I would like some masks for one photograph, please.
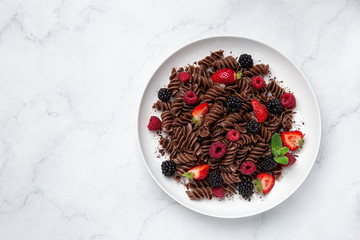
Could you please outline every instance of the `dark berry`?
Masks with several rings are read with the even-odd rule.
[[[164,101],[169,101],[171,97],[171,95],[170,91],[166,88],[161,88],[158,93],[158,97],[161,101],[166,102]]]
[[[210,173],[209,172],[208,179],[208,183],[209,183],[211,187],[222,186],[223,182],[223,181],[222,177],[218,171],[214,171]]]
[[[225,104],[228,111],[233,112],[239,112],[241,105],[241,101],[235,96],[230,96],[227,100],[226,104]]]
[[[282,112],[283,109],[280,99],[273,99],[275,100],[270,100],[267,105],[267,107],[268,111],[274,114]]]
[[[176,170],[176,163],[175,165],[174,161],[170,160],[167,160],[162,162],[161,167],[163,175],[170,177],[173,176]]]
[[[254,134],[258,132],[260,128],[260,124],[257,122],[253,120],[250,120],[247,124],[245,128],[246,128],[246,129],[249,133],[253,133]]]
[[[274,169],[276,167],[277,163],[272,157],[268,157],[260,163],[261,168],[266,171],[268,171]]]
[[[247,68],[245,69],[252,67],[253,65],[253,61],[251,55],[246,54],[242,54],[242,56],[241,54],[238,61],[240,65],[243,68]]]
[[[253,183],[247,180],[242,180],[244,181],[240,182],[239,187],[239,194],[245,199],[250,198],[253,193],[254,185]]]

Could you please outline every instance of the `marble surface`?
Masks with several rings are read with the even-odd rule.
[[[1,0],[0,14],[0,239],[56,239],[98,240],[119,239],[183,239],[187,237],[213,239],[360,239],[360,161],[357,153],[360,115],[360,82],[358,77],[360,45],[360,2],[355,0],[341,1],[203,1],[146,1],[86,0],[80,1],[58,0]],[[301,187],[285,202],[265,213],[244,219],[220,219],[204,216],[186,209],[165,194],[155,183],[147,171],[141,158],[136,137],[136,119],[140,98],[150,76],[166,57],[185,44],[207,36],[230,35],[249,37],[263,42],[277,49],[295,62],[308,78],[319,101],[323,125],[321,149],[312,171]]]

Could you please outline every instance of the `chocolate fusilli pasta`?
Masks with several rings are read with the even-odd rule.
[[[251,100],[256,100],[265,106],[272,100],[281,98],[285,91],[275,80],[271,80],[261,88],[254,88],[251,81],[254,76],[265,76],[269,74],[269,65],[259,64],[242,69],[236,57],[230,56],[223,57],[223,49],[212,53],[195,64],[171,70],[167,88],[171,97],[171,101],[156,101],[152,107],[161,112],[162,125],[161,130],[165,136],[161,137],[159,141],[160,146],[168,155],[169,159],[176,163],[176,169],[173,175],[176,181],[181,181],[182,175],[194,167],[203,164],[209,164],[210,173],[218,170],[223,182],[223,187],[226,195],[230,196],[238,191],[238,186],[240,182],[253,180],[257,174],[263,171],[261,164],[266,157],[272,156],[270,144],[272,135],[292,129],[294,111],[285,109],[277,113],[270,113],[266,121],[260,125],[256,133],[249,131],[246,126],[252,120],[257,120]],[[213,195],[212,189],[207,179],[194,180],[185,185],[188,189],[186,193],[192,201],[204,198],[211,199]],[[227,85],[217,83],[212,81],[212,75],[217,71],[224,68],[230,69],[237,73],[242,72],[242,77]],[[193,120],[193,111],[201,103],[207,103],[209,109],[200,124]],[[211,158],[210,148],[213,143],[220,143],[226,146],[226,153],[220,158]],[[227,102],[230,96],[234,96],[242,103],[236,111],[230,111]],[[244,174],[241,170],[241,165],[245,162],[255,164],[257,170],[250,174]],[[198,103],[191,105],[186,103],[185,96],[190,90],[198,97]],[[234,141],[230,141],[226,135],[230,130],[235,130],[241,135]],[[277,179],[281,176],[282,166],[278,163],[275,168],[270,171]],[[185,81],[180,77],[184,71],[189,77]]]

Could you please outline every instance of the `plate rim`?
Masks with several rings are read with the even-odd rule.
[[[142,94],[138,108],[137,121],[137,136],[138,146],[140,150],[141,156],[144,163],[148,172],[160,188],[169,196],[178,203],[187,208],[193,211],[204,215],[218,218],[229,219],[243,218],[252,216],[260,214],[265,212],[281,204],[297,191],[303,183],[308,176],[312,169],[316,161],[318,155],[321,142],[322,124],[321,120],[321,116],[319,106],[315,93],[308,80],[304,74],[298,66],[290,59],[279,51],[268,45],[264,43],[254,39],[245,37],[228,35],[224,35],[222,36],[213,36],[199,39],[186,44],[179,48],[163,60],[160,64],[155,70],[149,79]],[[316,153],[312,162],[312,164],[302,179],[294,189],[287,194],[287,196],[280,201],[273,205],[265,209],[248,214],[237,216],[229,216],[213,214],[199,210],[188,205],[180,201],[166,190],[156,179],[154,175],[150,169],[145,159],[143,151],[140,142],[140,112],[141,106],[144,100],[144,96],[146,92],[149,87],[150,81],[154,76],[162,65],[165,62],[183,49],[189,46],[203,41],[210,40],[220,39],[223,38],[227,38],[240,39],[244,40],[251,41],[264,46],[270,49],[283,57],[292,64],[305,80],[305,82],[308,86],[313,97],[314,97],[316,110],[319,121],[318,136],[316,149]]]

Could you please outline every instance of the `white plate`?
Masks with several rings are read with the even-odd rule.
[[[138,137],[143,158],[150,173],[159,186],[170,196],[185,207],[206,215],[225,218],[237,218],[249,216],[261,213],[274,207],[282,202],[294,193],[308,175],[315,161],[319,149],[321,133],[321,125],[320,114],[316,98],[306,78],[292,61],[274,49],[262,43],[249,39],[238,37],[213,37],[194,42],[180,49],[165,60],[152,76],[144,92],[140,105],[138,117]],[[285,82],[283,86],[290,88],[295,94],[297,100],[296,115],[296,121],[302,120],[306,124],[300,128],[306,134],[304,147],[300,152],[296,163],[290,167],[284,168],[283,175],[276,183],[272,191],[262,198],[255,197],[249,202],[240,199],[239,195],[235,195],[231,200],[220,201],[215,198],[208,200],[190,201],[185,191],[185,187],[174,180],[163,176],[161,172],[161,162],[165,159],[156,157],[156,149],[158,145],[158,140],[153,132],[146,129],[150,115],[160,115],[160,111],[155,113],[151,106],[157,99],[157,92],[159,88],[167,85],[172,67],[178,68],[202,59],[211,52],[220,49],[225,50],[225,56],[231,52],[235,56],[245,53],[251,54],[256,64],[260,59],[262,63],[269,64],[272,75]]]

